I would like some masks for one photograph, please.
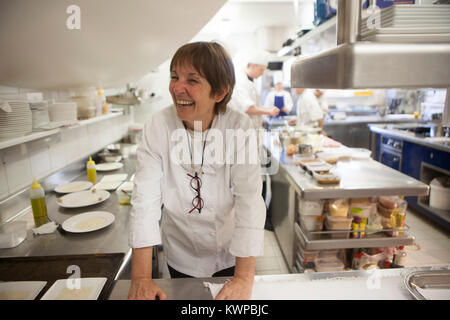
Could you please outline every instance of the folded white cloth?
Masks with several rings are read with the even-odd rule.
[[[225,283],[220,284],[207,282],[203,282],[203,284],[207,289],[208,287],[213,297],[214,300],[215,298],[220,291],[224,285]]]
[[[32,230],[34,234],[34,235],[45,234],[49,234],[55,232],[56,228],[57,230],[57,226],[53,221],[48,223],[47,223],[37,228],[33,228]]]

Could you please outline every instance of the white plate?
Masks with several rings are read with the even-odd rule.
[[[87,191],[82,191],[71,193],[59,198],[57,201],[58,205],[65,208],[76,208],[88,206],[100,203],[106,200],[110,197],[110,192],[103,190],[85,190]]]
[[[75,233],[82,233],[95,231],[103,228],[108,226],[113,223],[115,219],[114,215],[108,212],[102,211],[93,211],[76,215],[68,219],[63,222],[62,227],[65,231]]]
[[[52,286],[44,295],[40,300],[96,300],[100,294],[103,287],[107,280],[107,278],[80,278],[80,279],[61,279],[56,281]],[[80,289],[72,288],[73,285],[75,285],[77,280],[79,280],[80,284]]]
[[[12,282],[0,282],[0,300],[34,300],[39,293],[45,286],[48,283],[45,281],[16,281]]]
[[[120,181],[112,181],[102,182],[102,181],[98,183],[91,189],[104,190],[113,190],[117,189],[122,182]]]
[[[103,177],[100,182],[114,182],[118,181],[121,182],[126,180],[128,175],[129,174],[113,174],[111,175],[107,175],[103,176]]]
[[[123,163],[120,163],[116,162],[114,163],[107,163],[97,164],[96,166],[96,170],[99,171],[111,171],[119,169],[123,167]]]
[[[64,185],[57,186],[54,190],[59,193],[70,193],[77,192],[89,189],[93,186],[93,183],[92,183],[88,181],[75,181]]]

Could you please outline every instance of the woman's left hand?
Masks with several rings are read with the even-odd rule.
[[[232,280],[226,283],[216,297],[215,300],[249,300],[251,297],[253,285],[253,279],[247,279],[238,277],[234,277]]]

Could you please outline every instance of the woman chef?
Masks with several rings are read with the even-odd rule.
[[[166,295],[152,279],[152,247],[162,242],[171,277],[194,277],[233,276],[232,280],[225,285],[215,299],[247,299],[251,297],[255,268],[255,257],[263,254],[264,238],[265,207],[261,194],[262,187],[259,161],[216,161],[209,150],[232,149],[236,160],[242,151],[248,156],[250,143],[251,135],[244,135],[244,143],[228,145],[228,140],[220,144],[220,136],[225,137],[227,132],[254,130],[250,119],[245,114],[227,107],[235,83],[234,68],[228,53],[218,43],[198,42],[184,45],[177,50],[171,62],[170,69],[171,78],[169,88],[174,105],[158,112],[146,123],[142,140],[137,153],[138,160],[132,202],[133,206],[130,215],[130,245],[133,249],[132,258],[132,278],[129,293],[129,299],[165,299]],[[176,155],[181,149],[184,161],[178,161]],[[158,225],[162,212],[161,231]]]

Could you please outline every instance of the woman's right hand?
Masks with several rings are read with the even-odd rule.
[[[128,296],[128,300],[166,300],[167,297],[163,290],[151,279],[138,279],[136,280],[131,280],[131,284]]]

